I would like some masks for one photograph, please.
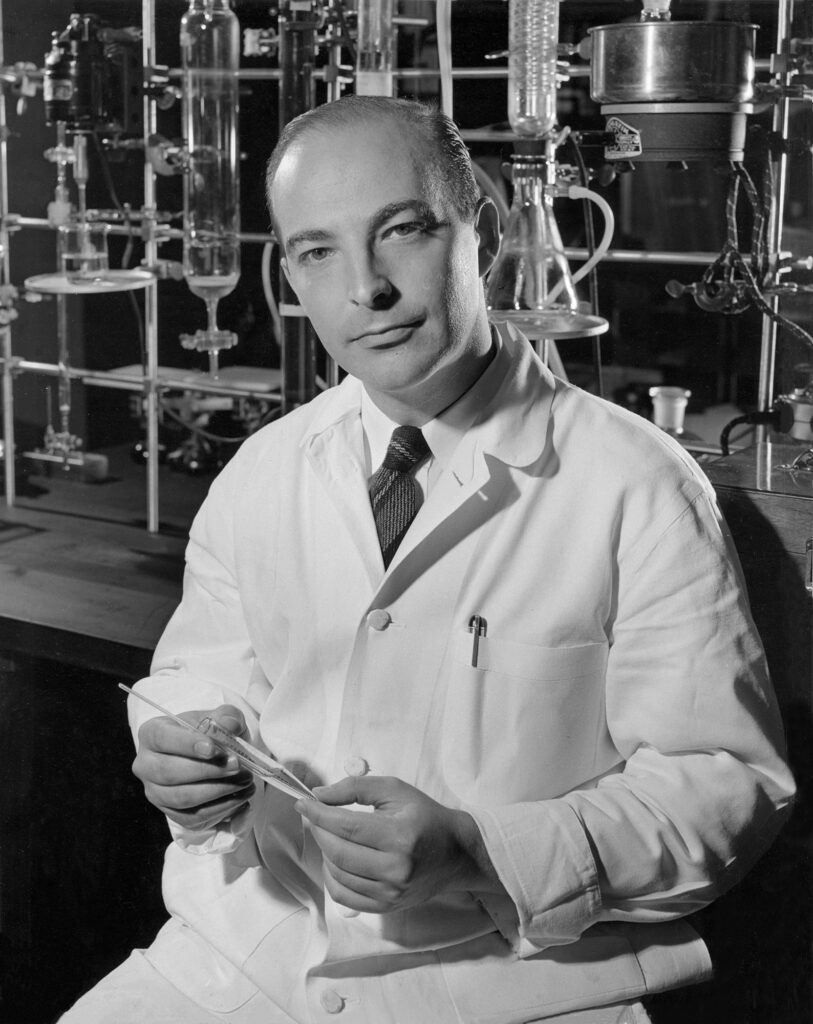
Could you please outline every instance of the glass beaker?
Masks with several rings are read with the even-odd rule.
[[[107,242],[108,225],[102,223],[80,222],[72,222],[58,228],[60,271],[71,283],[86,284],[104,279],[109,268]]]
[[[554,184],[547,179],[553,173],[546,158],[541,156],[513,155],[512,160],[513,200],[498,256],[489,276],[486,295],[490,319],[494,322],[512,321],[530,338],[551,337],[560,331],[568,331],[578,310],[578,302],[570,270],[553,211]]]

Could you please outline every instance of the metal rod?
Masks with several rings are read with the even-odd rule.
[[[14,507],[16,500],[15,475],[15,447],[13,383],[10,364],[12,353],[12,333],[9,325],[2,327],[2,347],[4,362],[2,381],[4,456],[5,499],[8,507]],[[6,216],[8,212],[8,169],[6,104],[4,91],[0,89],[0,265],[2,269],[0,283],[6,286],[10,281],[10,264],[8,231],[6,225]],[[0,0],[0,64],[4,63],[4,32],[2,0]]]
[[[325,373],[327,385],[331,387],[339,384],[339,367],[336,361],[329,354],[325,353]],[[338,75],[333,80],[328,80],[327,91],[328,102],[335,101],[343,95],[344,86]],[[330,52],[333,66],[339,68],[341,59],[341,45],[334,45]]]
[[[130,227],[113,223],[108,225],[108,233],[113,235],[140,238],[144,236],[147,222],[161,220],[160,216],[156,217],[155,212],[146,211],[137,213],[146,226]],[[22,228],[31,228],[55,231],[54,225],[44,218],[19,217],[14,215],[8,219],[10,226]],[[274,233],[250,232],[242,232],[237,235],[240,242],[259,244],[265,244],[275,241]],[[184,234],[183,229],[177,228],[172,228],[159,224],[155,232],[157,244],[170,239],[181,239]]]
[[[604,255],[603,260],[613,262],[704,265],[714,262],[719,256],[719,252],[692,251],[681,253],[670,251],[652,251],[611,249]],[[253,233],[241,232],[238,236],[241,243],[263,245],[276,242],[275,234]],[[13,222],[21,227],[54,230],[53,226],[46,219],[17,217]],[[813,270],[813,254],[805,257],[798,257],[791,259],[789,266],[796,270]],[[142,237],[142,231],[135,229],[128,229],[122,226],[110,225],[109,234]],[[183,237],[183,230],[159,228],[157,234],[159,239],[174,239]],[[585,248],[568,248],[564,251],[569,259],[587,259],[589,254]]]
[[[148,533],[157,533],[159,528],[158,419],[158,316],[156,279],[146,288],[144,301],[145,319],[145,347],[146,361],[145,394],[147,437],[147,478],[146,513]],[[142,59],[144,68],[151,66],[156,57],[155,0],[142,0]],[[145,159],[144,172],[144,211],[154,215],[156,198],[155,173],[149,161]],[[148,138],[157,132],[157,118],[156,105],[148,92],[144,92],[143,109],[145,152]],[[145,238],[145,259],[148,266],[154,266],[158,259],[158,248],[154,231],[155,221],[147,219],[148,232]]]
[[[222,382],[186,376],[173,377],[163,374],[157,383],[157,391],[161,392],[171,390],[192,391],[223,396],[259,398],[271,400],[275,398],[275,392],[242,385],[232,385]],[[88,385],[106,386],[137,392],[143,391],[147,380],[146,376],[129,374],[114,370],[109,371],[72,367],[67,367],[67,374],[72,380],[76,380]],[[13,357],[9,362],[10,372],[26,372],[48,377],[59,377],[64,368],[56,364]]]
[[[772,404],[775,382],[775,367],[778,326],[768,315],[763,315],[762,326],[758,392],[758,411],[768,410]],[[787,157],[783,146],[774,167],[776,185],[769,214],[768,229],[769,253],[779,253],[781,248],[786,190]],[[780,0],[777,18],[777,35],[776,52],[781,55],[788,53],[793,21],[793,0]],[[782,95],[773,111],[773,131],[785,140],[788,134],[790,101]],[[789,71],[778,73],[775,80],[781,85],[789,85],[791,76]],[[779,296],[771,296],[767,301],[774,314],[779,311]],[[765,441],[767,434],[765,426],[759,426],[757,433],[757,441]]]
[[[502,65],[490,67],[465,67],[453,68],[452,77],[458,79],[489,79],[494,80],[507,79],[508,73],[507,66]],[[237,74],[238,79],[247,81],[280,80],[283,73],[279,68],[259,69],[251,69],[241,68]],[[393,70],[394,77],[406,80],[440,78],[440,70],[431,68],[402,68]],[[591,70],[590,64],[567,65],[565,73],[568,77],[588,77]],[[149,75],[147,81],[165,82],[167,78],[180,78],[182,74],[181,68],[171,68],[156,73],[153,79]],[[312,70],[312,77],[316,80],[331,79],[324,68]],[[766,71],[770,69],[770,62],[766,60],[755,60],[756,71]],[[341,79],[347,83],[352,83],[353,77],[348,67],[348,74]]]

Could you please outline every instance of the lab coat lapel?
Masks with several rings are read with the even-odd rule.
[[[467,513],[458,524],[460,530],[444,529],[444,544],[452,543],[480,527],[503,505],[512,499],[504,489],[517,486],[508,467],[522,468],[534,464],[545,451],[556,380],[540,361],[525,338],[517,333],[502,339],[510,359],[503,382],[490,406],[462,438],[450,462],[433,487],[426,502],[401,544],[390,566],[389,574],[393,574],[420,550],[432,550],[431,539],[436,531],[465,508]]]
[[[488,465],[480,452],[471,451],[472,443],[465,439],[461,444],[466,450],[460,453],[460,457],[453,462],[463,469],[462,473],[451,468],[441,474],[424,505],[400,545],[390,566],[390,573],[413,552],[422,545],[452,516],[477,495],[488,482],[490,474]]]
[[[346,526],[354,547],[373,588],[379,586],[382,570],[382,560],[370,504],[363,464],[363,434],[359,412],[359,383],[351,378],[347,378],[335,391],[334,400],[317,420],[309,434],[303,441],[304,453],[313,471],[323,485],[326,496]]]
[[[508,356],[505,378],[489,408],[461,440],[451,460],[434,485],[428,499],[401,544],[385,575],[363,467],[363,432],[360,419],[361,383],[349,376],[334,391],[303,442],[305,457],[323,484],[328,497],[345,524],[374,591],[395,576],[398,590],[434,562],[447,547],[484,524],[507,499],[504,488],[514,479],[507,468],[532,465],[545,451],[555,380],[523,336],[515,332],[502,337]],[[456,514],[458,528],[439,531]]]

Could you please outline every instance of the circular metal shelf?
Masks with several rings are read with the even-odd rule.
[[[47,294],[65,294],[70,295],[103,294],[140,289],[146,287],[155,280],[155,276],[146,270],[108,270],[102,275],[84,282],[71,281],[63,274],[44,274],[27,278],[24,283],[26,289]]]

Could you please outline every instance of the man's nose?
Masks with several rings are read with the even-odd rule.
[[[393,293],[393,286],[385,267],[376,258],[374,254],[367,252],[354,260],[349,270],[348,293],[351,302],[360,306],[375,308],[385,304]]]

